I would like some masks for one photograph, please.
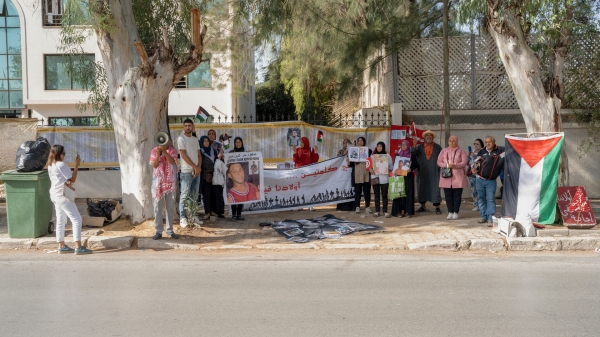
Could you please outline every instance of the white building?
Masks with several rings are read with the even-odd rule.
[[[0,118],[9,117],[38,118],[44,126],[51,125],[64,126],[95,125],[96,120],[91,112],[81,113],[76,110],[76,103],[85,102],[87,96],[70,77],[65,70],[65,63],[70,61],[70,57],[64,55],[58,50],[62,5],[67,0],[0,0]],[[179,83],[170,95],[169,106],[169,114],[171,122],[180,122],[184,117],[194,116],[199,106],[204,107],[215,120],[229,121],[251,116],[255,119],[255,100],[254,85],[249,86],[247,95],[234,95],[234,88],[230,80],[221,91],[214,88],[209,68],[210,62],[202,64]],[[95,61],[102,60],[96,41],[92,38],[82,47],[86,54]]]

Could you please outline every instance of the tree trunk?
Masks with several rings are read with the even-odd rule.
[[[560,111],[561,107],[561,99],[555,91],[547,92],[542,81],[541,76],[538,57],[529,46],[520,21],[520,17],[516,15],[513,7],[505,8],[500,21],[497,7],[499,2],[487,0],[486,13],[487,28],[497,45],[502,62],[505,68],[525,122],[527,133],[542,132],[558,132],[562,131]],[[568,170],[566,154],[564,148],[561,159],[559,184],[563,185],[568,184]],[[561,64],[554,68],[554,74],[558,74],[561,84],[566,50],[562,58],[556,55],[556,60]]]
[[[443,104],[443,111],[445,130],[445,147],[449,146],[449,138],[451,134],[450,113],[450,106],[449,65],[449,39],[448,32],[449,10],[449,0],[444,0],[443,7],[444,5],[443,18],[443,89],[444,93]]]
[[[154,145],[152,136],[159,131],[167,131],[167,110],[164,105],[173,86],[174,70],[173,59],[168,57],[170,52],[167,47],[163,48],[145,64],[134,48],[134,42],[140,40],[131,8],[131,0],[109,0],[109,7],[115,23],[114,29],[109,32],[97,30],[96,35],[108,79],[110,107],[119,159],[123,200],[123,211],[135,224],[154,217],[151,187],[153,169],[149,162],[150,154]]]

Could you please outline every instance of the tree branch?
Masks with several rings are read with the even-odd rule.
[[[134,41],[134,45],[137,51],[141,58],[143,66],[145,67],[149,67],[150,65],[147,53],[142,43],[138,41]]]

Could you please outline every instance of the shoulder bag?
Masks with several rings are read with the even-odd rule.
[[[442,178],[451,178],[452,176],[452,170],[453,169],[449,168],[448,161],[447,159],[446,167],[441,169],[441,174]],[[453,163],[454,161],[457,150],[455,150],[453,158]]]

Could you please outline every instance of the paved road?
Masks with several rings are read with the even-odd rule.
[[[329,336],[596,336],[600,330],[598,315],[600,308],[600,254],[557,254],[449,255],[322,255],[307,257],[277,254],[222,255],[200,258],[197,254],[130,251],[117,254],[108,253],[82,257],[37,253],[0,253],[0,330],[3,336]]]

